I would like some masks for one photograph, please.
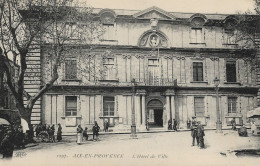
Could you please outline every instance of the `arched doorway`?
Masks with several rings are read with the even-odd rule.
[[[152,100],[148,102],[147,107],[148,119],[148,123],[149,127],[163,127],[163,104],[160,100],[156,99],[152,99]]]

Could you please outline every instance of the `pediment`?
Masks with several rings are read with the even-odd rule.
[[[159,8],[154,6],[154,7],[149,8],[139,12],[133,15],[135,18],[142,19],[150,19],[155,18],[161,20],[175,20],[175,17],[169,13]]]

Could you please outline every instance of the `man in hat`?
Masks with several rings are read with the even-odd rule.
[[[201,149],[204,148],[204,139],[205,133],[204,132],[204,128],[201,124],[199,120],[197,128],[197,136],[199,140],[199,145]]]
[[[193,118],[192,123],[191,130],[192,142],[192,146],[196,145],[195,144],[195,138],[198,146],[199,146],[199,139],[197,135],[197,123],[195,117],[191,117]]]

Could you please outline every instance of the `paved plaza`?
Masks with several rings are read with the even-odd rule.
[[[115,166],[119,165],[126,166],[134,166],[139,165],[143,166],[147,165],[151,166],[154,165],[158,166],[171,165],[231,165],[259,165],[260,157],[251,157],[247,156],[241,157],[237,157],[232,151],[242,149],[260,149],[260,137],[253,136],[249,135],[249,137],[239,137],[236,131],[224,130],[223,134],[216,133],[212,130],[208,131],[205,131],[205,141],[206,149],[200,149],[196,146],[191,146],[191,135],[189,131],[175,132],[146,133],[138,134],[136,139],[131,138],[129,134],[118,134],[100,135],[99,141],[86,141],[81,145],[77,145],[75,136],[68,136],[64,137],[63,141],[58,143],[42,143],[31,145],[24,149],[20,150],[15,150],[14,155],[15,157],[10,161],[6,162],[7,166],[9,164],[15,165],[19,163],[26,163],[26,165],[70,165],[110,165]]]

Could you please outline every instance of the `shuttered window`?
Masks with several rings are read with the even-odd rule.
[[[113,58],[103,58],[103,63],[104,71],[103,75],[104,73],[104,79],[107,80],[116,80],[116,72],[115,59]]]
[[[77,79],[77,60],[66,60],[65,63],[65,79]]]
[[[156,85],[160,83],[160,72],[159,59],[148,59],[148,67],[149,79],[148,77],[149,81],[149,85]]]
[[[200,28],[194,28],[192,29],[191,30],[191,37],[190,35],[191,39],[190,37],[191,43],[202,43],[202,29]]]
[[[65,107],[66,105],[65,112],[65,116],[77,116],[77,96],[66,96],[65,101],[66,99],[66,102]]]
[[[112,24],[103,24],[103,28],[104,30],[103,35],[103,39],[106,40],[113,40],[116,38],[114,37],[115,35],[114,25]]]
[[[204,97],[194,97],[194,102],[195,116],[198,117],[204,117],[205,109],[204,101]]]
[[[114,96],[110,97],[112,96],[107,97],[109,96],[104,96],[103,99],[103,115],[106,116],[114,116],[114,112],[115,108],[114,109],[115,105],[115,98]]]
[[[234,61],[227,61],[226,64],[226,74],[227,82],[236,82],[236,62]]]
[[[237,97],[228,97],[228,113],[236,113],[237,111]]]
[[[201,62],[193,62],[193,81],[203,81],[203,63]]]

